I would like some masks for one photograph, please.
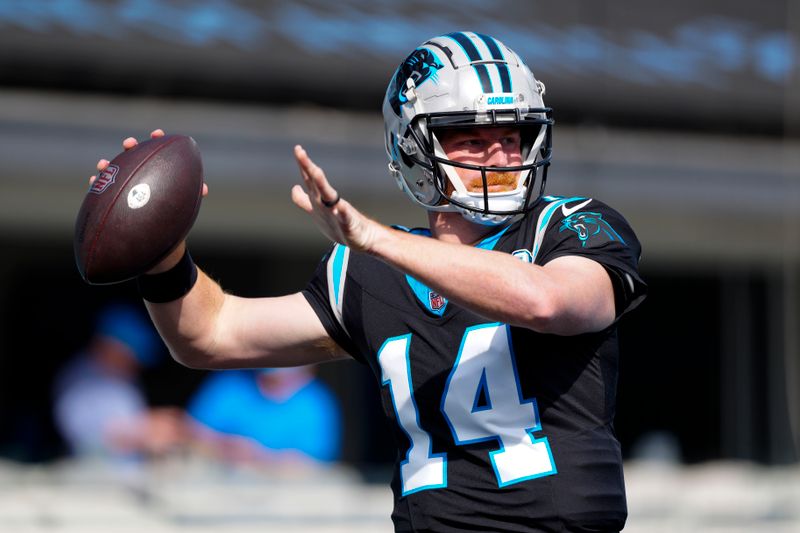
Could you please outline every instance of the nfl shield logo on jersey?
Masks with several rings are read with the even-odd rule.
[[[437,293],[433,291],[429,291],[429,302],[431,310],[437,311],[443,308],[446,302],[446,301],[442,296]]]

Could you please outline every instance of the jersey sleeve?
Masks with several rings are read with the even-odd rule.
[[[363,358],[356,347],[347,330],[343,314],[348,277],[348,266],[350,254],[350,249],[342,244],[335,244],[332,248],[323,258],[310,281],[302,292],[304,296],[321,321],[328,334],[341,348],[358,361],[364,362]]]
[[[641,246],[632,228],[620,213],[600,201],[592,200],[586,202],[575,202],[571,205],[581,206],[574,210],[568,204],[564,204],[554,211],[552,219],[545,229],[536,263],[543,265],[559,257],[570,255],[577,255],[593,259],[605,267],[611,278],[614,289],[617,317],[635,308],[646,297],[647,287],[640,276],[638,266],[641,253]]]

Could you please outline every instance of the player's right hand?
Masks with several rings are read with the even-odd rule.
[[[154,274],[168,270],[174,266],[182,258],[186,246],[185,241],[181,241],[179,244],[163,261],[146,273],[150,274]],[[122,144],[123,150],[127,151],[138,144],[138,140],[134,137],[128,137],[123,140]],[[96,167],[98,172],[102,172],[111,162],[106,159],[100,159],[97,163]],[[155,138],[163,137],[165,133],[162,129],[158,128],[151,132],[150,137]],[[201,196],[205,197],[208,193],[208,186],[204,182]],[[90,186],[95,180],[98,175],[92,175],[89,179]]]
[[[134,137],[128,137],[123,140],[122,145],[123,149],[126,151],[132,148],[138,144],[138,140]],[[110,163],[110,161],[106,159],[100,159],[97,163],[96,169],[97,167],[98,172],[102,172]],[[151,138],[157,138],[162,137],[166,134],[161,128],[152,131],[150,135]],[[203,187],[202,196],[205,197],[208,193],[208,186],[204,182]],[[89,184],[91,185],[97,177],[95,174],[89,177]]]

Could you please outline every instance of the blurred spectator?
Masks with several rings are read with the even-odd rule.
[[[54,392],[54,416],[57,427],[74,454],[80,456],[120,456],[131,457],[164,453],[185,440],[186,430],[185,416],[182,410],[174,408],[149,408],[138,379],[142,369],[156,364],[163,349],[161,341],[148,318],[138,308],[125,304],[115,304],[102,309],[98,316],[94,334],[87,347],[66,364],[56,378]]]
[[[666,466],[679,466],[682,462],[682,455],[680,442],[675,434],[666,430],[655,430],[644,434],[637,439],[632,447],[631,458],[635,460],[646,461],[652,464],[658,464]]]
[[[313,368],[307,366],[292,368],[224,371],[212,373],[201,386],[189,405],[188,412],[200,425],[200,432],[206,443],[214,447],[212,453],[229,460],[273,461],[282,463],[313,462],[330,462],[340,459],[341,416],[337,399],[322,381],[316,377]]]

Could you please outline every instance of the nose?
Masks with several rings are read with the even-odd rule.
[[[500,141],[494,141],[488,146],[487,150],[486,165],[489,166],[502,167],[509,166],[509,155]]]

